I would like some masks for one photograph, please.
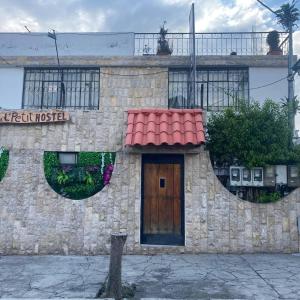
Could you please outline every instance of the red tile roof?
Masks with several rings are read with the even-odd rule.
[[[202,115],[202,109],[136,109],[128,111],[128,124],[125,142],[125,146],[146,145],[176,145],[174,144],[185,145],[190,144],[195,145],[199,145],[205,142]]]

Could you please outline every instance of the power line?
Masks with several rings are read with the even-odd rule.
[[[269,10],[270,11],[277,16],[278,16],[278,14],[265,4],[261,1],[259,0],[255,0],[258,2],[263,6]]]
[[[24,26],[26,30],[30,33],[31,33],[31,32],[27,26],[26,25]]]
[[[6,64],[11,65],[6,59],[1,56],[0,57]]]
[[[126,34],[136,34],[133,32],[111,32],[106,33],[100,32],[60,32],[55,34],[58,36],[63,35],[78,35],[82,36],[84,35],[89,36],[104,35],[113,35],[111,36]],[[47,32],[34,32],[28,31],[30,32],[1,32],[1,34],[17,35],[36,36],[47,36]]]
[[[147,73],[131,74],[126,74],[112,73],[108,73],[100,71],[100,74],[105,75],[111,76],[124,77],[133,77],[142,76],[155,75],[164,73],[168,73],[168,70],[164,71],[159,71],[151,73]]]
[[[271,83],[256,87],[248,89],[250,92],[250,90],[254,90],[262,88],[269,86],[270,86],[286,79],[287,79],[288,76],[286,76],[282,78],[273,82],[271,82]]]
[[[266,87],[273,85],[277,83],[286,79],[287,79],[287,76],[284,77],[277,80],[261,86],[245,89],[242,91],[248,91],[255,90]],[[213,83],[209,82],[206,82],[209,84],[213,87],[219,89],[223,90],[224,92],[228,92],[226,93],[237,91],[233,89],[228,89],[217,86],[216,87]]]

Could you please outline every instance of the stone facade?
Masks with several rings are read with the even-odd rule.
[[[126,127],[126,110],[130,108],[151,107],[167,107],[168,91],[168,74],[166,68],[125,68],[109,67],[101,68],[100,89],[100,108],[96,111],[70,111],[71,121],[63,124],[23,125],[0,125],[0,145],[10,149],[10,160],[6,176],[0,183],[0,254],[95,254],[108,253],[110,244],[110,232],[123,231],[129,233],[125,249],[126,253],[212,252],[217,253],[268,252],[299,252],[299,234],[297,230],[297,216],[300,216],[300,189],[296,190],[287,197],[274,204],[255,204],[240,200],[225,189],[214,175],[207,152],[203,149],[198,153],[185,152],[185,206],[185,246],[179,247],[170,246],[164,247],[140,245],[141,193],[141,153],[127,151],[123,146]],[[110,185],[89,199],[79,201],[64,198],[53,191],[45,180],[43,166],[43,151],[117,151],[115,166]],[[130,75],[124,77],[117,74]]]

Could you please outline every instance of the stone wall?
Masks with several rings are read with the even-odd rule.
[[[140,245],[141,170],[141,154],[125,151],[123,144],[126,127],[126,109],[137,107],[167,107],[167,74],[164,68],[151,69],[143,68],[102,68],[100,104],[100,111],[81,111],[71,112],[71,121],[65,124],[39,125],[0,125],[0,145],[10,149],[10,160],[7,174],[0,183],[0,254],[93,254],[108,253],[109,247],[110,233],[114,231],[126,231],[128,235],[125,253],[218,252],[226,253],[255,252],[299,252],[299,235],[297,229],[296,217],[300,215],[300,191],[296,190],[286,198],[274,204],[255,204],[240,200],[228,192],[219,182],[213,172],[208,155],[203,149],[199,154],[185,153],[185,225],[186,245],[182,247],[157,247]],[[43,151],[117,151],[115,166],[110,185],[89,199],[79,201],[67,199],[55,193],[45,180],[43,168]],[[112,73],[128,75],[141,74],[138,76],[128,76],[124,77],[107,75]],[[148,72],[154,75],[142,75]]]
[[[299,252],[299,234],[297,228],[297,216],[300,216],[300,189],[297,189],[286,197],[275,203],[261,204],[252,203],[247,201],[241,200],[232,194],[222,185],[214,174],[210,161],[208,153],[204,152],[200,154],[186,157],[186,163],[185,167],[186,175],[185,190],[186,238],[187,248],[192,251],[201,252],[220,252],[227,253],[260,252]]]

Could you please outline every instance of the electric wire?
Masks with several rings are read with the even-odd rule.
[[[113,33],[107,32],[81,32],[59,32],[55,34],[60,35],[80,35],[80,36],[84,35],[88,36],[103,35],[113,35],[132,34],[137,34],[133,32],[111,32]],[[47,37],[47,33],[41,32],[1,32],[1,34],[19,35],[23,35],[35,37],[35,36],[37,37],[42,36]]]
[[[235,94],[233,93],[237,92],[241,92],[246,93],[251,90],[254,90],[262,88],[273,85],[288,78],[288,76],[284,76],[286,77],[280,78],[280,79],[270,83],[260,86],[252,88],[246,89],[228,89],[217,86],[210,82],[206,82],[215,90],[220,90],[224,92],[224,94],[226,94],[231,98],[238,102],[241,101],[241,102],[245,101],[245,98],[242,98]],[[222,101],[220,98],[219,101],[215,103],[218,106],[222,105]]]
[[[155,75],[164,73],[168,73],[169,71],[167,70],[163,70],[165,71],[160,71],[149,73],[145,73],[129,74],[112,73],[109,73],[100,71],[100,74],[104,75],[120,77],[133,77],[144,76]]]
[[[270,86],[282,81],[288,78],[288,76],[284,76],[286,77],[283,77],[277,80],[261,86],[245,89],[244,89],[240,91],[245,91],[247,92],[253,90],[255,90]],[[227,93],[237,91],[234,89],[228,89],[217,86],[216,86],[212,83],[211,82],[207,82],[208,84],[217,89],[220,89]]]
[[[208,87],[206,88],[211,90],[211,89],[224,92],[224,94],[228,96],[235,101],[240,101],[242,102],[248,99],[248,96],[246,96],[247,93],[252,90],[256,90],[273,85],[284,80],[288,79],[288,76],[285,76],[281,78],[263,85],[254,87],[252,88],[239,88],[241,87],[226,88],[219,86],[215,85],[218,81],[213,82],[205,81],[196,81],[196,85],[200,84],[204,84]],[[222,96],[223,98],[215,97],[220,99],[214,103],[214,104],[219,107],[221,103],[221,107],[224,103],[224,97]],[[224,83],[223,81],[219,81],[220,83]],[[240,94],[244,94],[244,98],[242,95]],[[185,83],[188,81],[184,81]]]
[[[275,84],[288,78],[288,76],[286,76],[282,78],[270,83],[260,86],[248,89],[249,91],[252,90],[258,89],[270,86]]]
[[[11,63],[9,63],[6,59],[1,56],[0,55],[1,60],[5,62],[6,64],[11,65]]]

